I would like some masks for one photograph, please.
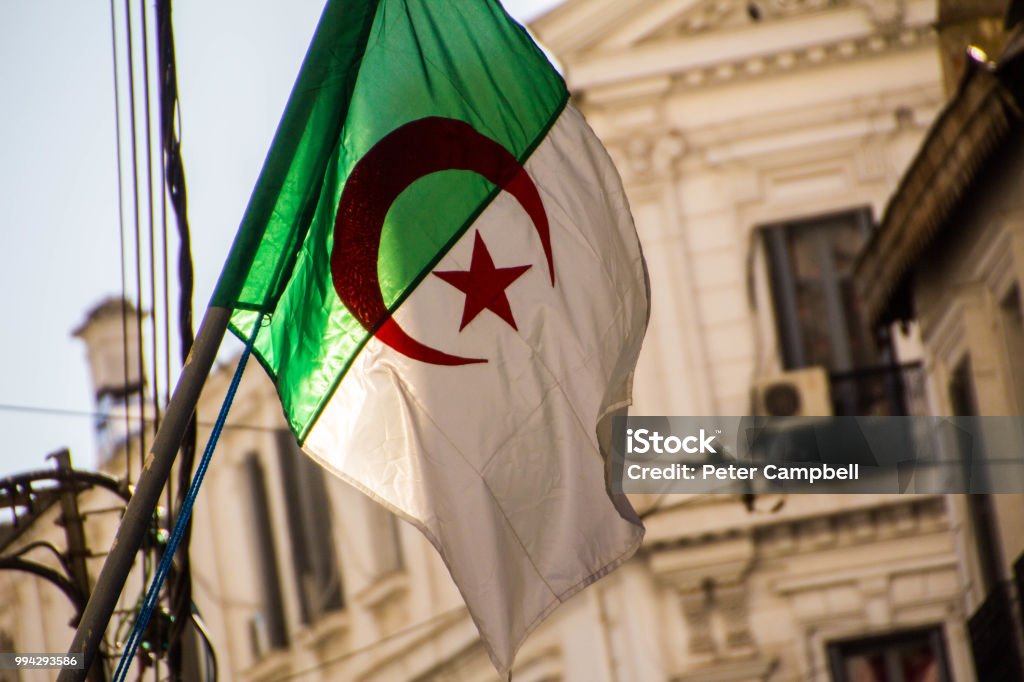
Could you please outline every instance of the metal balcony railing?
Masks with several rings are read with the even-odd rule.
[[[925,379],[923,367],[920,362],[867,367],[845,372],[833,372],[829,374],[833,413],[838,416],[904,416],[927,415],[928,410],[925,392]]]
[[[1021,657],[1018,630],[1019,625],[1014,623],[1016,615],[1014,588],[1008,581],[994,586],[984,600],[967,621],[967,629],[978,680],[986,682],[1018,682],[1024,678],[1024,668]]]

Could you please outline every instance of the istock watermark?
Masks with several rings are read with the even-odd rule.
[[[612,487],[618,493],[703,493],[744,494],[764,492],[810,493],[935,493],[1024,492],[1024,417],[868,417],[778,418],[745,416],[737,417],[622,417],[613,420]]]
[[[699,435],[695,435],[681,437],[674,435],[663,436],[658,432],[647,429],[632,429],[626,428],[626,454],[633,454],[676,454],[682,452],[690,454],[706,453],[717,454],[712,444],[715,435],[707,435],[704,429],[699,429]]]

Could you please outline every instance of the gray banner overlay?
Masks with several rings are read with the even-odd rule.
[[[722,493],[1024,493],[1024,417],[699,417],[616,417],[613,422],[612,487],[614,492],[667,494]]]

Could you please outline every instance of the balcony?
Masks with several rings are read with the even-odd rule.
[[[925,391],[925,374],[921,362],[866,367],[846,372],[833,372],[829,374],[830,389],[833,411],[836,416],[923,416],[929,413]]]

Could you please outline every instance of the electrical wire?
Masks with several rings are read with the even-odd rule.
[[[167,204],[167,176],[165,163],[161,162],[160,167],[160,177],[162,253],[163,297],[163,317],[165,346],[164,361],[164,367],[166,383],[163,399],[164,404],[169,404],[172,379],[171,356],[170,297],[169,267],[168,227]],[[161,155],[162,161],[166,161],[164,140],[163,125],[161,120]],[[160,51],[160,41],[158,33],[156,50]],[[163,81],[162,76],[157,86],[162,88]],[[158,51],[158,76],[160,68],[160,60]],[[157,20],[157,29],[159,32],[159,14]],[[162,102],[163,96],[161,88],[160,101]],[[163,107],[161,102],[161,112]]]
[[[126,30],[129,77],[129,102],[133,180],[135,255],[135,279],[138,308],[136,318],[136,342],[138,381],[140,382],[139,399],[140,421],[145,419],[145,397],[141,384],[145,375],[143,356],[142,287],[142,275],[141,218],[139,202],[138,146],[135,84],[134,47],[131,6],[130,0],[125,0]],[[140,467],[145,467],[146,439],[144,423],[140,423],[139,439],[140,445]]]
[[[89,410],[81,410],[0,403],[0,412],[8,412],[95,419],[102,418],[127,421],[134,420],[134,417],[123,415],[111,415]],[[287,428],[283,426],[273,426],[249,424],[225,424],[223,428],[229,430],[241,430],[269,432],[277,432]],[[204,427],[212,427],[215,422],[205,421],[198,421],[198,425]],[[151,424],[151,420],[146,419],[146,423]]]
[[[160,319],[169,316],[165,305],[163,316],[159,313],[157,277],[157,264],[155,207],[156,195],[160,196],[161,205],[165,206],[163,181],[158,188],[154,186],[153,163],[153,148],[152,91],[150,79],[150,50],[148,13],[146,0],[138,0],[141,20],[141,44],[143,68],[146,161],[148,220],[150,318],[152,365],[151,399],[153,408],[153,424],[154,434],[159,429],[161,420],[161,365],[168,368],[164,378],[170,382],[169,331],[163,338],[164,357],[161,363],[161,349]],[[180,656],[168,655],[169,672],[172,679],[180,678]],[[164,265],[163,279],[165,303],[167,298],[166,245],[166,217],[163,223]],[[172,509],[173,495],[173,480],[168,476],[165,491],[168,509]],[[159,657],[154,657],[154,677],[160,679]],[[159,525],[159,519],[154,518],[153,523]],[[162,162],[160,177],[164,176]],[[161,143],[161,158],[163,155],[163,147]],[[157,97],[161,98],[162,94],[158,92]]]
[[[122,349],[128,349],[127,319],[127,301],[126,297],[127,279],[125,263],[125,236],[122,157],[121,140],[119,66],[118,62],[115,0],[110,0],[111,41],[114,93],[115,135],[119,229],[120,237],[119,243],[120,262]],[[125,468],[127,480],[131,480],[131,448],[125,447]],[[123,380],[127,388],[129,371],[127,352],[122,353]],[[129,395],[126,389],[122,397],[126,414],[129,407]]]
[[[158,327],[156,272],[156,247],[153,172],[153,157],[149,47],[149,37],[146,0],[139,0],[140,26],[143,78],[143,104],[145,131],[147,200],[148,218],[148,265],[149,275],[150,313],[149,317],[151,330],[152,376],[151,394],[153,414],[154,434],[159,427],[161,417],[160,398],[160,365],[158,347],[159,338]],[[154,651],[153,664],[153,678],[160,681],[160,658]],[[155,514],[151,522],[157,532],[160,521]],[[140,389],[140,398],[144,400],[145,391]],[[148,554],[144,558],[144,562],[152,562]],[[141,307],[143,295],[140,289],[139,298]],[[144,340],[140,338],[140,347],[144,345]],[[140,431],[144,438],[145,426]]]
[[[158,430],[161,418],[160,399],[160,367],[158,347],[159,334],[158,329],[157,299],[155,209],[155,195],[153,179],[153,157],[149,45],[146,0],[139,1],[141,28],[141,44],[143,67],[143,85],[145,94],[143,102],[145,129],[148,229],[150,291],[151,349],[153,361],[152,384],[152,399],[154,414],[154,425]]]
[[[159,8],[157,8],[156,28],[157,32],[156,48],[157,52],[158,98],[161,115],[161,143],[160,184],[161,234],[163,309],[163,336],[165,344],[163,357],[164,361],[165,393],[161,398],[165,405],[170,403],[170,390],[172,378],[171,359],[170,294],[168,236],[167,194],[166,190],[167,184],[165,141],[166,137],[163,131],[162,113],[164,93],[160,54]],[[166,507],[172,510],[175,497],[173,476],[169,476],[166,485]]]
[[[134,477],[134,451],[138,446],[140,467],[144,466],[150,429],[158,430],[166,398],[160,392],[171,380],[169,252],[167,230],[167,181],[163,92],[166,69],[160,45],[160,11],[147,9],[145,0],[140,0],[135,15],[132,0],[125,0],[120,17],[115,0],[110,0],[111,44],[113,67],[121,265],[122,369],[124,374],[123,415],[95,415],[107,420],[120,419],[126,423],[129,436],[123,440],[126,480],[130,485]],[[134,289],[127,269],[132,266],[125,220],[126,182],[124,161],[129,149],[131,169],[131,213],[134,229]],[[143,579],[148,584],[154,557],[151,548],[140,557]],[[65,415],[74,411],[5,406],[1,409]],[[135,342],[129,340],[129,309],[135,302]],[[154,136],[153,106],[160,106],[161,135]],[[121,59],[119,53],[126,52],[127,89],[121,87]],[[169,482],[166,489],[167,507],[172,509],[175,498],[174,484]],[[122,125],[121,108],[124,89],[128,100],[126,113],[129,125]],[[147,382],[145,349],[148,345],[153,373]],[[160,165],[158,174],[154,168],[154,142],[159,143]],[[133,350],[137,379],[129,382]],[[154,660],[155,679],[161,679],[159,660]],[[157,200],[160,204],[160,235],[157,234]],[[155,42],[150,39],[151,28],[158,35]],[[156,21],[150,21],[152,11],[156,12]],[[122,20],[124,24],[124,34],[118,29]],[[140,136],[139,125],[146,127]],[[152,333],[147,344],[146,333]],[[145,194],[146,207],[141,206]]]
[[[161,167],[166,177],[165,186],[175,215],[179,242],[178,265],[179,296],[178,321],[181,362],[185,363],[194,342],[193,315],[192,305],[194,281],[190,234],[187,213],[187,196],[180,138],[181,131],[177,84],[175,51],[171,13],[171,0],[157,0],[157,48],[159,75],[161,146],[164,162]],[[179,570],[169,586],[171,612],[173,616],[170,650],[168,656],[174,669],[180,669],[181,642],[192,602],[192,592],[189,548],[191,535],[191,520],[186,520],[177,559]],[[194,414],[187,425],[183,436],[178,464],[178,514],[184,509],[186,493],[192,476],[195,459],[198,417]],[[168,332],[167,344],[169,356],[170,338]],[[172,483],[168,481],[168,496]],[[164,233],[166,242],[166,223]]]
[[[193,601],[192,606],[191,620],[196,631],[203,643],[207,654],[207,659],[206,682],[217,682],[218,674],[218,663],[216,653],[211,640],[208,629],[197,608]]]

